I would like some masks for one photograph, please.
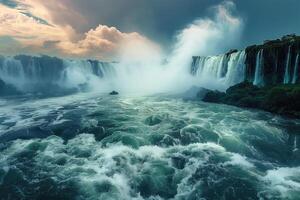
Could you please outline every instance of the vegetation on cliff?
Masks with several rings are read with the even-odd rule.
[[[241,107],[256,108],[279,114],[300,118],[300,84],[290,85],[279,85],[267,86],[260,88],[248,82],[244,82],[231,87],[225,93],[217,91],[210,91],[204,96],[203,101],[207,102],[216,103],[222,103],[236,106]]]

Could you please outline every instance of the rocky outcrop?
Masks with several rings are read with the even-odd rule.
[[[244,80],[238,82],[233,80],[231,87],[225,92],[215,91],[208,91],[202,100],[206,102],[217,103],[221,103],[240,107],[255,108],[260,109],[274,113],[300,118],[300,43],[300,36],[293,35],[288,35],[276,40],[266,40],[263,44],[250,46],[244,50],[244,59],[239,58],[240,62],[228,62],[228,57],[232,57],[232,55],[236,54],[236,50],[231,50],[223,55],[216,56],[203,59],[204,64],[198,65],[199,66],[204,66],[208,68],[216,68],[216,66],[223,66],[222,62],[227,63],[227,70],[231,69],[232,72],[238,71],[238,73],[231,73],[229,77],[240,76],[238,77],[243,77]],[[193,62],[197,67],[196,57],[193,58]],[[244,61],[244,68],[240,64],[243,59]],[[212,58],[219,62],[211,62]],[[219,73],[220,70],[213,70]],[[210,62],[205,63],[207,59]],[[237,80],[241,79],[233,79]]]
[[[119,93],[117,91],[113,91],[109,93],[111,95],[116,96],[114,95],[119,95]]]
[[[269,86],[262,87],[258,87],[248,82],[243,82],[227,89],[226,93],[221,92],[217,91],[211,91],[207,93],[203,99],[203,101],[213,103],[221,103],[240,107],[255,108],[260,109],[274,113],[300,118],[300,88],[299,84],[284,84]]]

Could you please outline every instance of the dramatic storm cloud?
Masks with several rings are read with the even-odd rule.
[[[103,59],[117,59],[119,51],[125,47],[122,45],[138,41],[157,46],[157,42],[164,50],[169,50],[173,47],[176,40],[176,35],[189,24],[197,19],[215,15],[214,7],[223,3],[223,0],[154,0],[150,1],[144,0],[93,0],[89,1],[75,0],[53,0],[49,1],[37,0],[0,0],[0,39],[1,43],[0,54],[31,53],[40,53],[70,57],[87,57]],[[245,30],[239,43],[233,43],[225,48],[242,48],[247,45],[278,37],[290,33],[300,33],[298,22],[300,15],[297,9],[300,5],[298,0],[288,0],[284,1],[278,0],[256,0],[248,1],[236,0],[232,1],[236,7],[235,12],[242,17],[245,24]]]

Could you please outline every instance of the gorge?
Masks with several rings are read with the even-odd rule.
[[[0,200],[299,200],[300,194],[300,43],[299,11],[300,2],[295,0],[142,0],[91,0],[87,1],[71,0],[0,0]]]
[[[232,50],[222,55],[204,57],[198,56],[193,56],[190,72],[191,77],[185,82],[203,79],[209,79],[214,80],[222,85],[222,89],[225,90],[229,87],[244,81],[248,81],[258,86],[274,85],[279,84],[296,84],[300,82],[299,54],[300,50],[300,37],[293,35],[286,35],[282,39],[265,41],[263,45],[256,45],[250,46],[241,51],[236,50]],[[0,56],[0,79],[6,84],[10,85],[23,92],[41,92],[46,87],[59,90],[74,91],[82,91],[92,89],[93,85],[100,83],[104,89],[106,82],[117,79],[122,67],[117,62],[103,62],[95,60],[79,60],[63,59],[46,56],[32,56],[21,55],[13,57]],[[129,71],[134,73],[138,70],[146,74],[147,70],[141,66],[130,69],[126,67],[125,71]],[[156,72],[157,74],[172,73],[167,70],[163,71],[161,70]],[[172,68],[168,64],[157,67]],[[185,76],[189,76],[187,70]],[[205,87],[204,84],[199,86]]]
[[[163,69],[147,66],[137,69],[136,65],[122,66],[118,63],[110,63],[91,60],[74,60],[43,56],[0,57],[0,86],[2,97],[0,97],[0,194],[3,199],[132,199],[140,200],[183,199],[247,199],[297,199],[300,194],[299,178],[300,170],[299,138],[300,124],[299,120],[271,114],[257,110],[252,110],[191,100],[165,93],[148,93],[143,95],[125,92],[141,88],[145,90],[152,87],[157,92],[164,86],[178,93],[179,83],[185,83],[189,87],[194,85],[224,90],[235,92],[230,102],[247,103],[239,105],[228,102],[222,92],[208,92],[204,98],[209,102],[263,108],[253,100],[249,101],[249,95],[257,96],[269,93],[268,87],[298,87],[299,78],[298,37],[291,37],[283,40],[250,47],[243,51],[232,51],[224,55],[208,57],[194,57],[190,68],[169,68],[168,64],[160,65]],[[285,110],[299,117],[298,107],[290,109],[290,101],[299,102],[299,92],[292,99],[286,98],[283,102]],[[206,82],[199,82],[202,78],[218,84],[212,86]],[[248,96],[246,102],[244,98],[236,99],[236,93]],[[275,108],[272,112],[287,114]],[[276,92],[275,100],[283,100]],[[119,92],[110,92],[115,89]]]

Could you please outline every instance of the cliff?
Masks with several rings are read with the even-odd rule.
[[[197,76],[201,79],[205,79],[207,78],[223,82],[227,88],[240,82],[247,81],[259,86],[263,86],[277,84],[294,84],[300,82],[300,66],[300,36],[292,35],[288,35],[276,40],[268,40],[263,43],[265,44],[249,46],[243,51],[232,50],[221,55],[204,57],[200,56],[194,56],[192,61],[191,70],[192,75]]]
[[[269,40],[265,41],[263,45],[255,45],[247,47],[245,51],[246,53],[245,66],[246,64],[246,71],[245,80],[251,82],[255,82],[255,74],[257,79],[258,76],[260,76],[260,80],[256,80],[258,85],[267,85],[285,83],[285,84],[292,83],[300,83],[299,74],[299,64],[300,42],[300,37],[293,35],[287,35],[280,39],[274,40]],[[256,74],[260,72],[257,72],[259,66],[262,74]]]

